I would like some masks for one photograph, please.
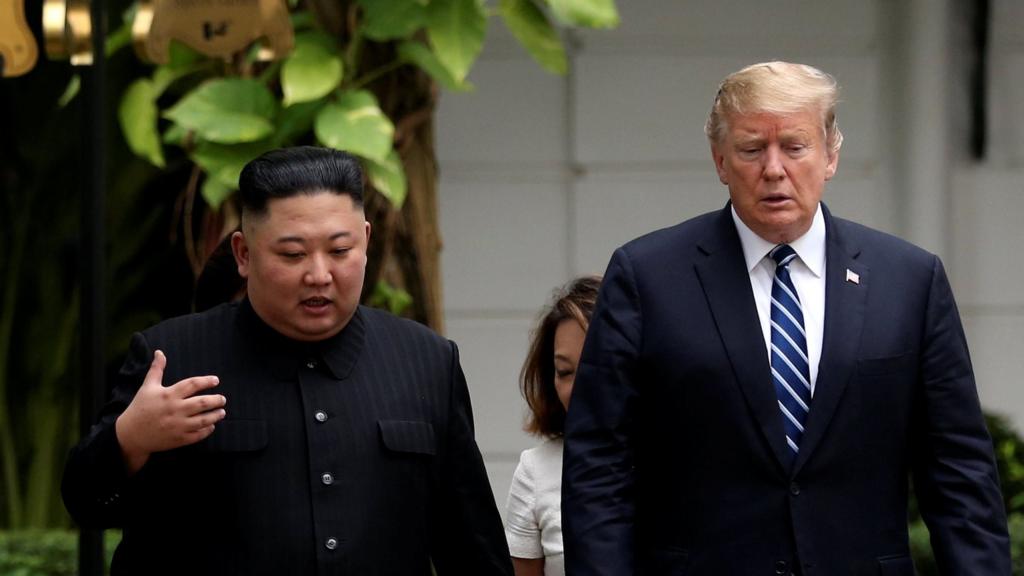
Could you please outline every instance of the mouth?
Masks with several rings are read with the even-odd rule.
[[[308,298],[301,301],[301,305],[306,309],[312,311],[319,311],[325,309],[332,304],[332,300],[328,298],[320,296],[313,296],[315,297]]]
[[[762,202],[770,206],[780,206],[791,200],[789,196],[778,194],[770,195],[762,199]]]

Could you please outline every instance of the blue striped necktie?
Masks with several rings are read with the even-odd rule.
[[[804,320],[801,303],[790,275],[789,265],[797,255],[789,245],[779,244],[768,254],[777,264],[771,294],[771,351],[770,358],[772,377],[781,413],[792,465],[798,453],[811,400],[811,391]]]

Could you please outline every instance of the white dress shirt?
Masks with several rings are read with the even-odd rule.
[[[822,347],[825,309],[826,233],[822,210],[819,204],[810,228],[804,235],[789,243],[798,256],[789,265],[791,278],[796,288],[803,312],[807,344],[812,397],[815,389]],[[771,293],[776,263],[767,255],[776,245],[759,236],[743,223],[733,206],[732,214],[740,239],[762,330],[767,354],[771,357],[771,334],[770,327]]]

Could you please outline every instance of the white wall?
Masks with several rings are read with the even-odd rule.
[[[497,499],[502,507],[519,451],[535,442],[520,431],[523,409],[516,381],[533,321],[554,288],[577,274],[602,272],[613,248],[640,234],[722,206],[728,195],[715,176],[701,128],[721,77],[749,63],[776,58],[807,62],[836,75],[844,91],[839,116],[845,139],[838,173],[824,199],[836,214],[900,235],[912,226],[921,203],[905,194],[907,162],[917,151],[907,133],[907,70],[914,66],[906,32],[920,20],[913,12],[882,0],[856,2],[789,0],[762,4],[741,0],[619,0],[622,24],[617,30],[576,34],[571,59],[573,71],[567,78],[546,75],[494,20],[485,51],[471,75],[476,93],[443,95],[438,117],[446,320],[449,334],[459,345],[474,401],[478,435]],[[947,261],[971,342],[983,403],[1013,414],[1024,429],[1024,393],[1015,381],[1024,370],[1024,277],[1021,265],[1024,234],[1015,224],[1024,209],[1024,31],[1011,23],[1024,21],[1024,6],[1013,0],[996,0],[992,79],[992,159],[981,166],[961,162],[948,168],[949,200],[937,214],[952,225],[948,232],[950,252],[935,247]]]

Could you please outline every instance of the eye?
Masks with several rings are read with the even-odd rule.
[[[282,252],[281,255],[284,258],[290,260],[298,260],[304,256],[304,252]]]
[[[338,247],[340,248],[335,248],[330,251],[331,255],[340,256],[345,254],[352,249],[348,247]]]
[[[561,370],[556,370],[556,376],[561,379],[568,378],[574,374],[574,369],[563,369]]]

